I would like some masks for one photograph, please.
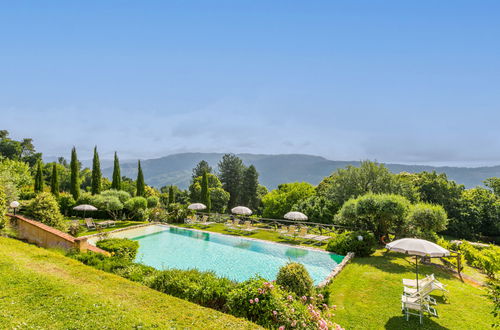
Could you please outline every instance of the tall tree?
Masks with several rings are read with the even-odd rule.
[[[59,196],[59,180],[57,168],[57,164],[55,163],[54,162],[52,167],[51,184],[51,192],[57,199]]]
[[[38,193],[43,191],[43,173],[42,162],[39,160],[38,159],[37,166],[35,175],[34,186],[34,190],[37,194]]]
[[[192,177],[193,181],[194,179],[203,175],[203,173],[212,173],[212,169],[208,163],[204,160],[201,160],[192,171]]]
[[[71,157],[70,167],[71,169],[71,184],[70,191],[75,201],[77,201],[80,195],[80,177],[79,179],[80,165],[77,156],[76,148],[74,147],[72,148]]]
[[[208,179],[207,172],[204,172],[202,176],[201,191],[201,202],[206,205],[207,209],[206,208],[206,212],[210,212],[211,206],[211,201],[210,196]]]
[[[241,190],[242,190],[241,199],[242,204],[254,210],[258,208],[259,204],[257,191],[259,186],[258,177],[259,175],[254,165],[250,165],[243,173],[243,182]]]
[[[242,160],[234,154],[225,154],[222,158],[218,165],[220,174],[219,176],[221,181],[223,185],[223,189],[230,193],[230,198],[228,203],[228,207],[231,208],[235,206],[239,203],[240,199],[240,192],[244,167]]]
[[[94,151],[93,159],[92,174],[91,189],[91,193],[94,195],[98,194],[101,192],[102,182],[101,184],[102,175],[101,171],[100,166],[99,156],[97,150],[97,146],[95,146]]]
[[[111,187],[112,189],[121,190],[121,181],[120,166],[118,157],[116,152],[115,151],[114,158],[114,166],[113,171],[112,182]]]
[[[138,173],[136,183],[136,196],[144,196],[145,192],[145,187],[144,178],[141,166],[140,159],[138,162]]]
[[[175,203],[175,193],[173,185],[171,185],[170,187],[169,185],[168,196],[168,203],[169,205],[173,203]]]

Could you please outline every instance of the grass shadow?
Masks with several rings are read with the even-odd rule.
[[[420,325],[418,316],[411,316],[407,322],[405,315],[400,316],[395,316],[389,319],[385,325],[385,329],[389,330],[412,329],[419,329],[440,330],[449,329],[438,324],[431,318],[426,315],[423,319],[423,323]]]

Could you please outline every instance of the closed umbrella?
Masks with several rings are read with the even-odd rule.
[[[82,204],[73,208],[73,210],[82,211],[84,212],[84,218],[85,216],[85,212],[88,211],[95,211],[99,210],[95,207],[91,205],[86,204]]]
[[[252,213],[252,212],[248,207],[242,206],[239,206],[232,208],[231,211],[233,214],[244,215],[251,215]]]
[[[418,283],[418,256],[441,257],[450,256],[450,251],[432,242],[421,239],[411,238],[403,238],[405,239],[400,239],[387,244],[386,247],[387,249],[395,252],[399,252],[415,256],[416,264],[416,274],[417,292],[419,288]]]
[[[203,210],[207,208],[206,205],[205,205],[201,203],[193,203],[188,206],[188,209],[193,210]]]
[[[304,214],[300,212],[292,211],[294,212],[289,212],[284,215],[284,218],[290,220],[303,221],[308,220],[308,217]]]

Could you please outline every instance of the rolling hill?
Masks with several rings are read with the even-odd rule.
[[[326,176],[330,175],[334,170],[351,165],[358,166],[360,161],[334,161],[318,156],[299,154],[268,155],[260,154],[237,154],[247,166],[253,164],[257,169],[260,175],[259,179],[261,183],[270,189],[276,188],[278,184],[288,182],[305,181],[316,185]],[[157,187],[173,184],[183,189],[188,187],[191,177],[191,171],[199,161],[205,160],[216,170],[223,153],[180,153],[154,159],[141,160],[146,182],[150,185]],[[390,171],[394,173],[405,172],[414,173],[424,171],[431,171],[435,170],[440,173],[444,172],[451,179],[468,187],[473,187],[481,184],[487,178],[495,176],[500,177],[500,166],[482,167],[439,167],[420,165],[386,164]],[[135,179],[137,173],[137,163],[129,161],[121,163],[121,174]],[[108,167],[103,170],[103,174],[109,178],[112,174],[112,167]]]

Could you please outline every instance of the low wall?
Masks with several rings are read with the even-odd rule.
[[[344,268],[351,259],[355,257],[353,252],[349,252],[344,258],[341,263],[336,266],[332,272],[328,275],[326,279],[319,284],[318,287],[323,287],[329,284]]]
[[[37,221],[18,215],[8,214],[11,220],[11,223],[16,231],[19,238],[27,241],[41,247],[48,248],[61,248],[65,250],[75,249],[83,252],[88,250],[99,253],[108,254],[107,252],[92,245],[88,244],[86,238],[76,238],[66,233]]]

